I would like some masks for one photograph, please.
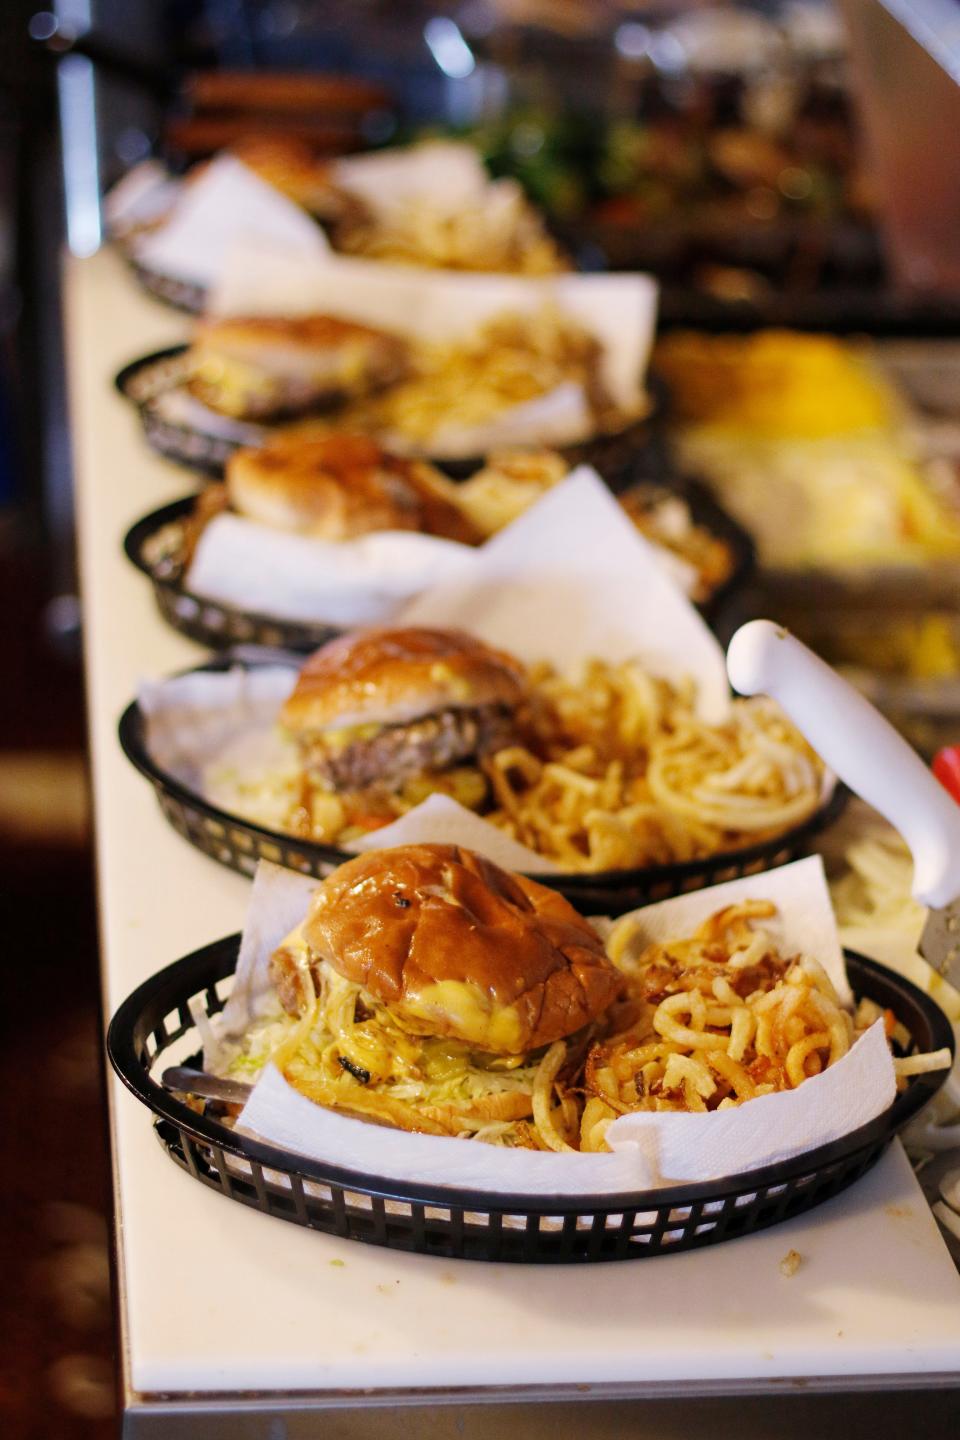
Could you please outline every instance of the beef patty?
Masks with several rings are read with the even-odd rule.
[[[513,743],[516,737],[512,711],[498,704],[474,708],[447,709],[406,724],[382,727],[373,737],[352,739],[344,745],[331,744],[321,733],[305,744],[304,758],[308,773],[339,791],[357,791],[375,787],[389,791],[400,790],[406,781],[415,776],[443,771],[457,764]]]

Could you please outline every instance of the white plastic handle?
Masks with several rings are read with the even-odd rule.
[[[777,700],[828,766],[853,790],[888,819],[906,840],[914,859],[914,896],[929,907],[940,908],[960,897],[960,807],[944,789],[917,754],[869,702],[789,632],[767,620],[755,620],[738,629],[727,650],[727,671],[734,690],[749,695],[764,693]]]

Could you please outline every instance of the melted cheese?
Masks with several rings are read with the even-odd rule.
[[[513,1007],[491,1007],[489,997],[477,988],[456,980],[444,980],[425,986],[419,993],[405,997],[402,1008],[404,1015],[414,1021],[427,1023],[441,1030],[449,1020],[456,1024],[459,1033],[467,1043],[502,1053],[517,1053],[521,1048],[521,1030],[519,1016]]]

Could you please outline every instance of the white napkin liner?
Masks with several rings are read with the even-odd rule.
[[[461,209],[482,202],[497,182],[491,180],[474,146],[462,142],[437,140],[349,157],[333,162],[334,182],[360,200],[376,216],[388,216],[398,208],[414,202],[425,202],[444,213],[455,213]]]
[[[163,164],[155,159],[147,159],[134,166],[115,184],[104,198],[103,207],[104,218],[108,231],[115,237],[122,237],[136,227],[153,222],[168,212],[180,191],[181,182],[173,178]]]
[[[384,622],[403,604],[427,585],[455,578],[471,568],[477,555],[474,548],[431,535],[399,531],[383,531],[336,543],[276,530],[227,512],[214,518],[203,531],[183,584],[188,592],[245,610],[282,619],[326,623],[343,627]]]
[[[196,433],[240,445],[259,447],[269,439],[269,430],[258,424],[218,413],[198,399],[188,390],[184,379],[171,388],[162,391],[148,402],[150,411],[166,423],[184,427]]]
[[[184,581],[185,590],[200,597],[275,618],[349,626],[384,622],[423,590],[468,580],[480,563],[478,557],[492,542],[476,549],[436,537],[409,532],[380,532],[339,543],[286,533],[231,513],[215,517],[203,531]],[[689,595],[690,570],[670,552],[654,544],[650,549],[659,566]],[[527,526],[521,532],[520,549],[527,545]],[[597,501],[591,496],[584,502],[593,508]],[[583,468],[579,474],[596,474]]]
[[[212,316],[326,313],[427,341],[446,341],[473,331],[501,311],[533,313],[549,302],[598,338],[602,345],[601,374],[612,400],[628,414],[644,406],[644,380],[656,319],[657,285],[650,276],[634,273],[532,277],[433,271],[335,255],[309,256],[281,252],[267,244],[238,240],[228,254],[207,302]]]
[[[265,1069],[240,1117],[238,1128],[268,1142],[321,1161],[400,1182],[471,1189],[482,1193],[542,1196],[612,1195],[722,1177],[785,1160],[856,1129],[889,1108],[895,1093],[893,1065],[881,1025],[873,1026],[841,1061],[797,1090],[755,1100],[733,1110],[702,1115],[639,1114],[618,1119],[607,1133],[615,1153],[601,1155],[544,1153],[502,1149],[463,1140],[398,1132],[324,1110],[287,1085],[273,1065]],[[738,898],[771,898],[783,911],[778,926],[784,951],[810,954],[838,979],[836,935],[818,856],[760,876],[746,878],[634,912],[650,935],[687,935],[702,918]],[[269,956],[305,913],[316,882],[261,863],[254,882],[233,991],[218,1022],[220,1036],[237,1034],[270,1003]]]
[[[161,227],[138,238],[133,246],[136,259],[157,272],[203,286],[212,285],[237,241],[256,241],[270,246],[276,257],[321,256],[329,247],[321,228],[297,205],[231,155],[224,154],[212,159],[201,175],[180,187],[171,215]]]
[[[704,721],[720,721],[729,714],[730,698],[723,651],[700,615],[658,562],[655,549],[639,532],[593,469],[582,465],[482,547],[477,566],[463,577],[426,590],[400,612],[398,624],[461,626],[490,644],[504,648],[525,661],[546,660],[566,671],[595,656],[615,663],[637,656],[651,673],[678,681],[690,675],[697,681],[696,711]]]
[[[472,459],[495,450],[528,445],[563,448],[589,438],[593,429],[593,421],[585,391],[581,385],[571,380],[529,401],[505,408],[482,424],[469,426],[450,421],[443,422],[433,433],[426,448],[430,456],[442,460]],[[418,454],[421,448],[412,443],[410,437],[399,431],[385,430],[380,438],[386,448],[401,454]]]

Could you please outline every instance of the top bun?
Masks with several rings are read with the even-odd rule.
[[[421,843],[361,855],[343,865],[316,890],[302,933],[312,954],[386,1004],[399,1023],[417,1034],[451,1037],[481,1050],[516,1056],[574,1033],[605,1010],[621,990],[622,978],[608,958],[598,934],[561,895],[526,877],[511,875],[484,857],[457,846]]]
[[[373,629],[338,636],[312,655],[301,670],[296,686],[281,711],[281,723],[294,732],[310,732],[368,724],[404,724],[442,710],[469,709],[496,704],[516,707],[524,693],[523,669],[514,658],[461,631],[408,627]]]
[[[240,513],[262,524],[326,540],[343,541],[378,530],[420,531],[467,544],[476,542],[480,535],[459,508],[441,494],[444,479],[426,463],[394,457],[368,437],[335,433],[319,438],[282,438],[262,447],[238,450],[227,460],[226,479],[231,505]]]
[[[312,213],[337,218],[342,207],[330,163],[319,160],[310,145],[295,137],[265,133],[243,136],[233,143],[229,153],[266,182]]]
[[[202,320],[196,326],[194,344],[210,343],[225,347],[232,346],[239,355],[249,350],[256,359],[269,358],[272,349],[302,350],[312,355],[317,351],[339,346],[356,339],[382,340],[384,333],[360,323],[321,313],[308,313],[299,315],[240,315]]]

